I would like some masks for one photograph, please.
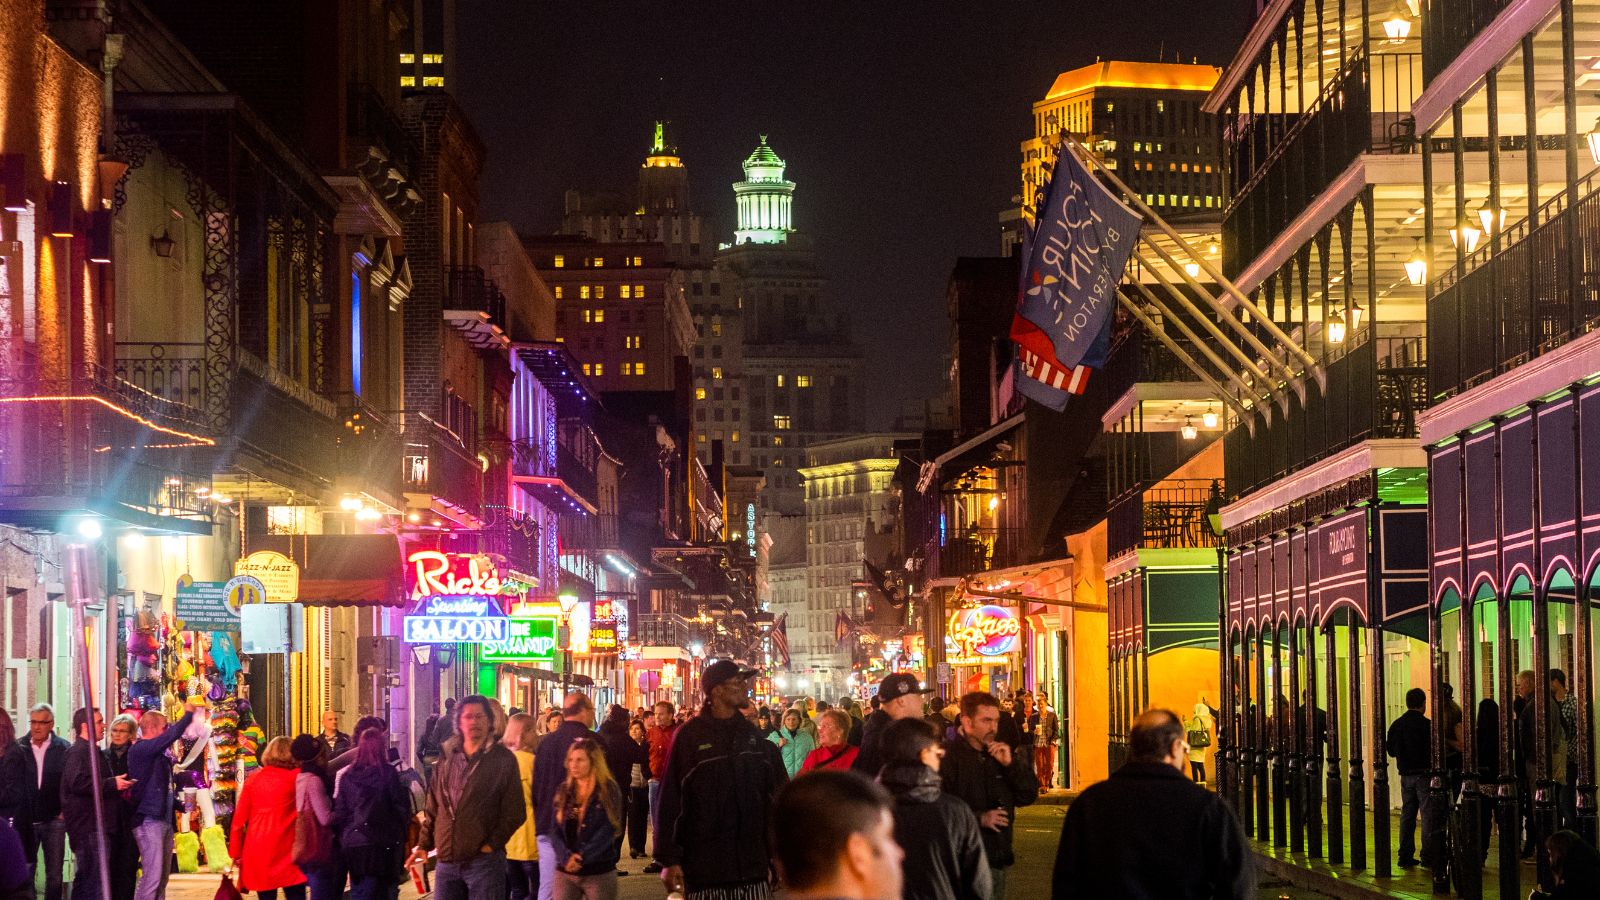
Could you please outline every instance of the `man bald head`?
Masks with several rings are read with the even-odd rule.
[[[1135,720],[1129,732],[1128,745],[1130,759],[1135,762],[1168,764],[1182,772],[1186,770],[1186,758],[1189,747],[1185,738],[1183,723],[1175,713],[1165,709],[1153,708],[1140,714]]]
[[[156,710],[147,710],[141,716],[139,721],[141,736],[147,739],[157,737],[166,729],[168,722],[167,717],[162,713]]]
[[[580,692],[572,692],[565,695],[562,708],[563,718],[570,721],[577,721],[592,729],[595,723],[595,707],[593,701],[586,695]]]

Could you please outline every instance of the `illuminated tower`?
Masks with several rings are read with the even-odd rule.
[[[744,162],[745,180],[733,185],[736,196],[738,223],[735,238],[736,246],[748,243],[765,244],[784,244],[793,230],[791,209],[795,184],[784,179],[785,162],[768,146],[766,136],[762,135],[758,146]]]
[[[687,212],[689,207],[687,173],[675,147],[668,144],[666,134],[667,123],[658,120],[654,124],[653,141],[639,176],[639,214],[670,214]]]

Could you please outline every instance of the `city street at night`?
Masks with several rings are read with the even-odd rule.
[[[1600,899],[1600,0],[1264,0],[881,4],[565,3],[535,0],[0,0],[0,900],[1368,900]]]

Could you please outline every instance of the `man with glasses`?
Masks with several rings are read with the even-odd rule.
[[[771,848],[768,838],[771,809],[776,794],[789,781],[778,746],[768,740],[740,712],[751,704],[749,679],[757,672],[730,660],[720,660],[706,667],[700,681],[707,700],[700,713],[681,726],[671,744],[660,795],[658,838],[653,850],[669,892],[682,891],[689,900],[762,900],[770,895]]]
[[[23,809],[31,811],[31,830],[24,850],[30,868],[37,869],[39,852],[43,851],[46,880],[45,900],[61,900],[63,893],[62,878],[66,839],[66,830],[61,808],[61,785],[70,743],[53,733],[55,722],[53,707],[41,702],[30,710],[28,738],[18,744],[23,753],[21,768],[25,776]]]

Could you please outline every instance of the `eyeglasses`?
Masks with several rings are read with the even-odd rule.
[[[50,719],[30,719],[30,724],[34,725],[53,726],[54,721]]]

